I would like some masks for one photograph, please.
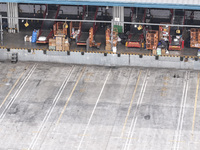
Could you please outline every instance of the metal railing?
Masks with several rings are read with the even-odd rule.
[[[35,18],[19,17],[0,17],[3,19],[12,19],[27,20],[42,20],[57,21],[63,21],[63,22],[67,21],[71,22],[69,21],[78,22],[91,22],[102,23],[106,23],[111,24],[112,22],[112,21],[100,20],[81,20],[77,19],[79,20],[73,19],[56,19],[40,18]],[[145,25],[150,26],[157,26],[161,25],[170,26],[183,27],[187,27],[200,28],[200,25],[186,25],[170,24],[165,24],[153,23],[149,23],[135,22],[131,22],[115,21],[113,20],[113,22],[115,22],[127,24]]]

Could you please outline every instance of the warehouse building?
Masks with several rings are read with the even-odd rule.
[[[113,0],[47,0],[32,0],[28,1],[20,0],[0,0],[0,107],[0,150],[133,150],[199,150],[200,144],[200,102],[199,90],[200,80],[200,0],[194,0]]]

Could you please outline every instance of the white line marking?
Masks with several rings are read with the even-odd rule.
[[[132,95],[130,103],[128,109],[125,119],[121,134],[121,137],[123,137],[124,133],[127,123],[129,116],[131,111],[135,96],[138,86],[142,72],[140,69],[138,76],[134,90]]]
[[[12,97],[8,104],[6,106],[2,113],[1,113],[0,117],[0,121],[1,123],[4,118],[6,114],[6,113],[10,108],[18,96],[25,85],[33,73],[36,68],[38,64],[35,64],[31,69],[25,78],[20,85],[15,93]]]
[[[111,70],[112,69],[110,69],[107,76],[102,88],[98,97],[96,103],[94,107],[91,115],[88,122],[83,134],[83,135],[79,144],[78,149],[79,150],[81,147],[82,143],[87,131],[93,116],[96,109],[98,103],[103,92],[105,86],[109,77]]]
[[[185,79],[184,83],[183,92],[181,103],[179,114],[178,123],[175,135],[175,137],[174,141],[180,141],[181,135],[181,133],[183,122],[185,110],[186,101],[187,99],[188,83],[189,79],[189,74],[187,70],[186,72]],[[178,142],[174,142],[174,148],[173,148],[174,150],[179,149],[180,143]]]
[[[147,71],[145,76],[143,82],[140,92],[137,103],[136,110],[134,114],[131,122],[131,126],[130,126],[127,138],[125,145],[123,149],[125,150],[127,146],[127,144],[129,140],[132,128],[135,118],[136,120],[136,116],[138,109],[139,104],[140,106],[140,101],[143,90],[145,83],[148,72],[149,71]]]
[[[37,130],[37,134],[34,137],[28,149],[29,150],[33,149],[36,143],[44,128],[49,118],[53,111],[53,110],[55,107],[59,99],[67,84],[72,74],[72,71],[73,73],[75,67],[73,66],[71,70],[70,71],[70,72],[63,82],[57,94],[54,99],[52,104],[45,116],[40,126],[38,132]]]
[[[174,141],[178,141],[177,140],[178,132],[179,132],[179,128],[180,124],[179,126],[181,118],[182,108],[184,98],[186,85],[187,73],[187,71],[186,71],[184,83],[182,95],[181,104],[179,112],[179,115],[177,128],[175,132],[175,137]],[[172,149],[176,149],[176,144],[178,143],[175,142],[174,144],[174,148]]]
[[[189,82],[190,71],[187,75],[186,86],[185,94],[183,107],[182,108],[183,110],[182,111],[181,122],[178,136],[178,140],[176,141],[180,141],[181,139],[182,130],[184,117],[185,112],[185,108],[187,99],[188,88]],[[180,146],[180,142],[176,143],[178,144],[176,149],[179,150]]]
[[[132,118],[130,129],[129,127],[128,137],[125,144],[124,150],[127,149],[129,149],[131,140],[134,132],[137,121],[138,116],[137,115],[140,108],[141,104],[143,100],[144,94],[146,89],[148,77],[149,72],[150,74],[149,70],[147,70],[143,83],[141,89],[138,99],[135,114],[134,112],[133,120]]]
[[[175,137],[174,141],[178,141],[177,140],[177,136],[179,128],[180,121],[181,117],[182,109],[183,101],[185,93],[186,83],[187,76],[187,72],[186,71],[185,77],[183,89],[182,95],[181,104],[179,112],[179,115],[177,128],[175,132]],[[174,144],[174,150],[176,147],[176,142]]]
[[[137,122],[138,116],[136,116],[136,119],[135,119],[133,128],[131,132],[131,136],[129,140],[128,146],[128,150],[129,150],[130,146],[131,140],[133,137],[134,132],[135,128]],[[148,80],[147,82],[148,79],[147,78],[144,89],[143,90],[141,101],[141,102],[138,109],[138,111],[140,107],[143,100],[144,95],[146,88],[147,84]]]

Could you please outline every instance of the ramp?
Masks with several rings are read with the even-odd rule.
[[[40,29],[38,38],[36,42],[37,43],[48,43],[50,37],[51,38],[53,35],[53,26],[55,22],[54,21],[44,20],[42,24],[41,29]],[[60,9],[60,4],[59,6],[53,5],[49,5],[47,6],[46,4],[46,9],[44,13],[44,18],[49,19],[57,19],[58,14]],[[39,37],[46,37],[46,40],[42,41],[39,40]]]

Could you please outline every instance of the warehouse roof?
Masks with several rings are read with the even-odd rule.
[[[133,7],[137,7],[156,8],[161,8],[188,9],[195,9],[200,10],[200,1],[198,0],[0,0],[0,2],[8,2],[27,3],[31,3],[50,4],[55,4],[74,5],[89,5],[108,6],[118,6]]]

